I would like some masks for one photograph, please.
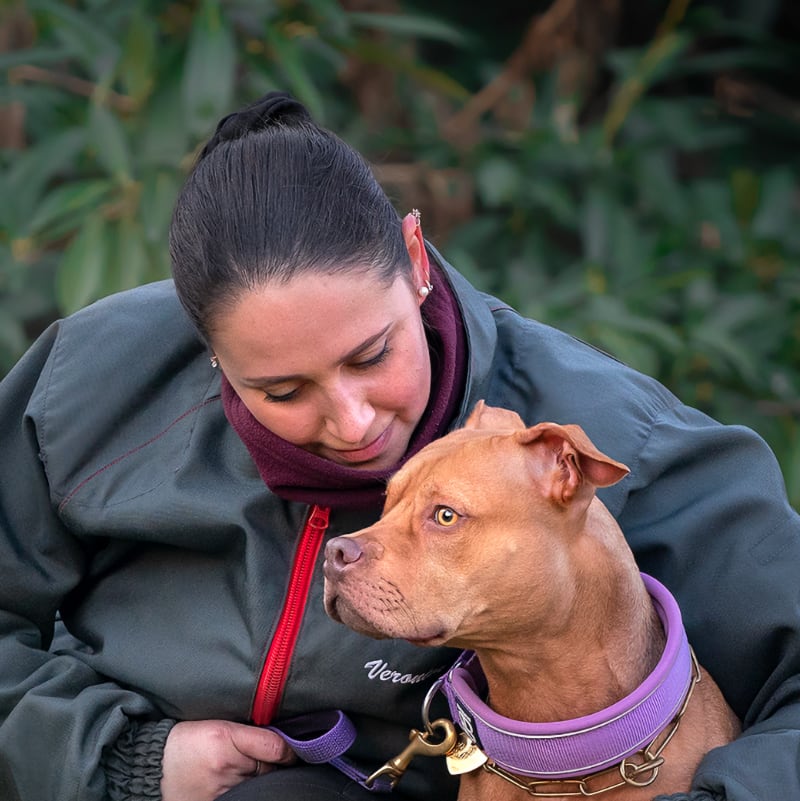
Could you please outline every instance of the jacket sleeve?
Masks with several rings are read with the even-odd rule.
[[[58,346],[58,324],[53,324],[0,384],[0,631],[0,797],[5,801],[96,801],[125,798],[113,789],[126,784],[139,789],[128,798],[159,798],[161,752],[172,721],[158,721],[158,712],[148,700],[109,681],[80,660],[78,650],[61,651],[53,641],[58,608],[80,582],[89,555],[78,537],[64,528],[56,513],[47,480],[47,468],[40,456],[35,407],[42,402],[41,377],[50,367],[52,350]],[[114,779],[107,783],[105,765]],[[48,398],[47,403],[58,403],[58,398]]]
[[[773,453],[759,436],[744,427],[720,425],[697,411],[678,404],[659,413],[631,467],[627,500],[619,518],[643,571],[653,574],[670,588],[680,604],[690,642],[744,725],[740,738],[707,754],[696,773],[691,794],[674,797],[688,801],[707,801],[708,797],[730,801],[772,801],[778,798],[800,798],[800,526],[800,518],[787,501],[784,480]]]

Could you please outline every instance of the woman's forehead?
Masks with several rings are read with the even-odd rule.
[[[245,292],[216,317],[212,343],[217,352],[252,364],[248,370],[269,368],[268,375],[286,375],[313,361],[340,359],[399,324],[411,314],[419,314],[414,294],[406,280],[400,276],[390,285],[369,275],[348,272],[338,275],[302,275],[284,284],[268,285]]]

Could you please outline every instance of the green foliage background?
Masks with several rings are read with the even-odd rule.
[[[516,108],[525,110],[522,122],[485,112],[466,140],[446,127],[481,86],[500,73],[514,41],[497,8],[493,20],[466,20],[459,7],[386,3],[387,11],[354,11],[335,1],[265,2],[258,0],[187,0],[174,2],[97,0],[5,2],[0,5],[0,28],[13,32],[0,55],[0,105],[7,134],[15,124],[23,139],[7,136],[0,157],[0,376],[9,369],[45,324],[107,294],[169,275],[166,238],[173,201],[198,148],[223,114],[273,88],[291,90],[325,123],[368,155],[401,209],[420,206],[431,238],[475,283],[509,301],[524,313],[564,328],[662,380],[681,398],[723,421],[749,424],[767,439],[780,458],[793,504],[800,506],[800,106],[795,87],[800,50],[780,26],[788,6],[780,2],[640,2],[657,24],[638,28],[639,41],[618,42],[604,50],[597,70],[602,79],[582,96],[564,96],[555,67],[530,73]],[[736,100],[721,101],[718,89],[732,83],[741,90]],[[377,75],[382,92],[368,91]]]

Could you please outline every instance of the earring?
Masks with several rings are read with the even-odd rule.
[[[210,357],[210,361],[212,368],[216,369],[219,367],[219,363],[218,358],[215,354]]]
[[[421,218],[421,213],[418,208],[413,208],[411,212],[411,213],[414,217],[416,221],[416,226],[418,227],[420,226]]]
[[[426,281],[425,285],[419,287],[418,291],[418,295],[423,298],[427,297],[433,289],[433,286],[430,281]]]

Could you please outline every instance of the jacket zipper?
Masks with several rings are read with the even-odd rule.
[[[257,687],[252,712],[252,720],[258,725],[268,725],[275,714],[285,686],[291,657],[298,637],[309,592],[316,561],[330,517],[330,509],[314,505],[311,509],[296,549],[284,604],[274,636],[266,656]]]

